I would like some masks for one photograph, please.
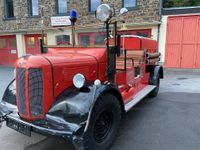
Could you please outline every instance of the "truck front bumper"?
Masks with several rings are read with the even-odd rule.
[[[67,139],[69,140],[73,140],[74,139],[74,135],[77,131],[83,127],[85,123],[81,124],[81,125],[73,123],[68,122],[61,118],[56,116],[46,115],[47,116],[43,119],[30,122],[31,121],[27,121],[21,118],[20,117],[17,112],[15,106],[9,104],[4,102],[5,103],[0,103],[0,110],[2,114],[2,115],[7,116],[3,118],[5,118],[6,124],[9,127],[15,130],[28,136],[31,136],[31,132],[33,132],[41,134],[45,136],[54,136]]]
[[[15,130],[28,136],[31,136],[31,132],[33,132],[41,134],[47,136],[54,136],[67,139],[72,139],[73,135],[80,127],[80,126],[69,123],[61,124],[63,123],[56,123],[50,120],[46,120],[46,119],[33,122],[28,122],[19,118],[17,115],[9,114],[11,115],[7,115],[6,120],[6,125],[11,128]]]

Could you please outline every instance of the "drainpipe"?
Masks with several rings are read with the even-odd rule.
[[[159,40],[160,37],[160,29],[162,21],[162,14],[163,4],[163,0],[160,0],[160,4],[159,8],[160,6],[159,11],[159,20],[160,24],[158,24],[158,36],[157,34],[158,38],[157,36],[158,41],[157,39],[158,43],[159,43],[160,39]],[[158,52],[159,50],[159,44],[158,45]]]

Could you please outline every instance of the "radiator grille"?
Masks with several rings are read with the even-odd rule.
[[[26,69],[22,68],[18,68],[17,71],[17,83],[18,95],[17,93],[18,99],[17,97],[18,101],[18,108],[20,113],[24,115],[27,115],[26,105],[25,90],[25,86],[26,88],[25,83],[26,77],[25,79]]]
[[[42,73],[41,69],[35,69],[31,68],[33,69],[29,69],[29,74],[28,78],[29,84],[28,88],[29,87],[28,91],[29,95],[30,115],[33,117],[41,116],[43,112],[43,88]]]

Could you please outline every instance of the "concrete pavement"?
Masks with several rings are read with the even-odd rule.
[[[116,140],[113,145],[112,150],[187,150],[200,150],[200,126],[199,128],[200,120],[200,73],[182,72],[176,71],[170,72],[169,70],[166,74],[165,79],[161,81],[160,93],[159,93],[158,97],[151,99],[146,98],[141,102],[122,118],[120,130]],[[69,143],[65,141],[41,136],[42,135],[35,134],[31,137],[27,137],[8,128],[4,126],[0,131],[0,150],[58,150],[74,150],[73,146]],[[13,76],[12,69],[6,68],[0,68],[0,96],[2,96],[4,89]]]

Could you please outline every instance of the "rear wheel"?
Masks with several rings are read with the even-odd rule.
[[[105,150],[109,149],[111,145],[114,140],[119,128],[121,116],[121,110],[120,105],[118,99],[114,96],[110,94],[107,94],[100,97],[97,102],[92,113],[90,123],[88,129],[88,130],[84,136],[83,142],[84,148],[84,149],[89,150]]]
[[[157,78],[151,78],[149,84],[151,85],[155,85],[156,87],[154,90],[149,93],[148,97],[156,97],[158,95],[160,84],[160,74],[158,73],[156,77]]]

